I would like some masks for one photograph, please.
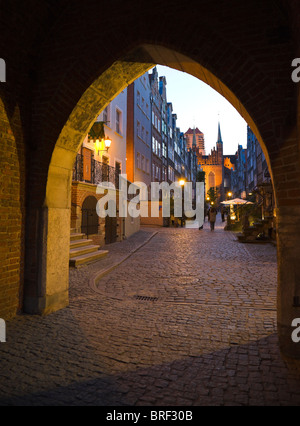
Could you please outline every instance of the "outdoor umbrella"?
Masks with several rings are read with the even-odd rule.
[[[237,198],[235,199],[222,202],[221,203],[221,204],[228,205],[238,205],[251,204],[255,204],[249,201]]]

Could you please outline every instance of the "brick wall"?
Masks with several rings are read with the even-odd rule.
[[[0,101],[0,136],[1,144],[0,167],[0,237],[0,318],[7,319],[13,316],[21,309],[22,303],[23,282],[24,272],[24,228],[25,210],[24,206],[25,192],[25,170],[24,149],[21,145],[22,138],[20,128],[18,128],[18,117],[13,118],[13,128],[11,127],[3,105]]]
[[[91,184],[80,182],[73,182],[72,187],[72,199],[71,228],[75,228],[79,232],[81,232],[81,210],[85,200],[89,197],[94,197],[98,201],[105,195],[97,194],[96,193],[97,186]],[[94,244],[97,244],[101,246],[105,245],[105,219],[98,217],[98,222],[99,228],[98,235],[90,235],[89,238],[93,240]],[[117,206],[117,229],[118,241],[121,241],[123,238],[123,226],[124,226],[122,218],[119,218],[118,214],[119,196],[117,192],[116,196]]]

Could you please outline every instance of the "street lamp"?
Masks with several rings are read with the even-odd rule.
[[[182,212],[181,223],[181,227],[183,227],[183,223],[184,207],[184,194],[183,190],[186,182],[185,181],[184,179],[180,179],[179,182],[180,187],[181,185],[182,191]]]
[[[233,195],[232,192],[228,192],[228,195],[227,193],[228,198],[232,198]]]

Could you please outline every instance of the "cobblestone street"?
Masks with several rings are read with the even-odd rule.
[[[7,344],[0,344],[0,405],[117,405],[173,406],[212,405],[300,405],[300,377],[295,366],[286,364],[281,358],[278,348],[276,330],[276,309],[277,273],[276,248],[271,245],[243,245],[238,243],[234,234],[224,231],[219,221],[215,233],[210,232],[206,223],[204,230],[143,228],[140,233],[121,244],[117,243],[107,248],[111,251],[108,258],[94,264],[70,272],[70,307],[47,317],[20,316],[7,323]]]

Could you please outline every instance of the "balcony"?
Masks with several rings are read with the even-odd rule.
[[[77,154],[76,160],[73,169],[73,173],[72,180],[78,182],[84,182],[92,184],[97,185],[108,182],[114,185],[117,190],[119,187],[119,182],[121,171],[119,168],[116,168],[103,163],[99,162],[92,158],[87,158],[81,154]]]

